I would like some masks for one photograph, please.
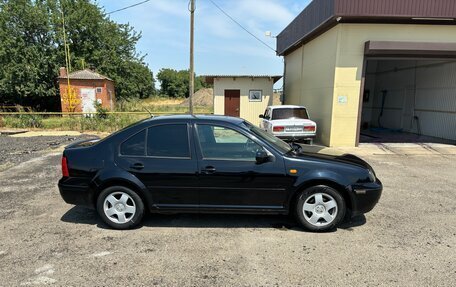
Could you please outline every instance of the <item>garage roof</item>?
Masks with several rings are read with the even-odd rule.
[[[209,84],[213,84],[215,79],[218,78],[253,78],[251,79],[260,78],[269,78],[273,80],[274,82],[275,83],[281,79],[282,77],[283,76],[275,75],[202,75],[203,78],[205,78],[205,82]]]
[[[280,55],[288,54],[298,46],[311,40],[333,27],[339,23],[393,23],[416,24],[425,24],[456,25],[456,1],[452,0],[381,0],[313,0],[277,37],[277,54]]]

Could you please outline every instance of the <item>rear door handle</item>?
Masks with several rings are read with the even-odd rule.
[[[144,167],[145,166],[141,163],[135,163],[131,165],[130,168],[138,170],[142,170]]]
[[[206,166],[205,168],[201,170],[202,173],[207,174],[212,174],[216,172],[216,168],[212,166]]]

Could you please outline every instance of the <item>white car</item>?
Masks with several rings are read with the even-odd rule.
[[[317,126],[315,122],[311,121],[306,108],[302,106],[288,105],[281,105],[279,106],[268,106],[264,114],[259,116],[262,120],[260,124],[260,128],[273,135],[284,140],[293,141],[307,141],[312,142],[316,134]]]

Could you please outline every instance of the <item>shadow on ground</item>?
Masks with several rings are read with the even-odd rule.
[[[233,214],[146,214],[140,227],[167,227],[174,228],[178,227],[193,228],[273,228],[286,231],[289,230],[302,231],[302,229],[296,221],[289,216],[281,215],[255,215]],[[96,225],[100,228],[110,228],[101,220],[96,211],[84,207],[74,206],[61,217],[61,221],[69,223],[78,224]],[[339,228],[351,231],[356,227],[364,225],[366,221],[365,215],[361,215],[345,221],[341,224]]]

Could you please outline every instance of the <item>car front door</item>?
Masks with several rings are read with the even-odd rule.
[[[259,164],[255,160],[256,152],[265,148],[247,132],[242,132],[227,126],[201,123],[196,125],[194,132],[197,139],[200,197],[200,209],[211,209],[215,208],[233,210],[264,209],[283,209],[287,196],[288,179],[285,173],[283,160],[278,156],[271,156],[271,161]]]
[[[186,123],[179,123],[177,124],[159,124],[145,129],[128,139],[120,145],[120,154],[117,160],[119,165],[133,174],[147,187],[153,199],[153,206],[162,209],[198,208],[197,170],[197,161],[194,152],[194,145],[190,136],[190,126]]]
[[[268,130],[269,122],[270,118],[271,110],[272,109],[268,108],[266,109],[260,124],[260,128],[266,131]]]

